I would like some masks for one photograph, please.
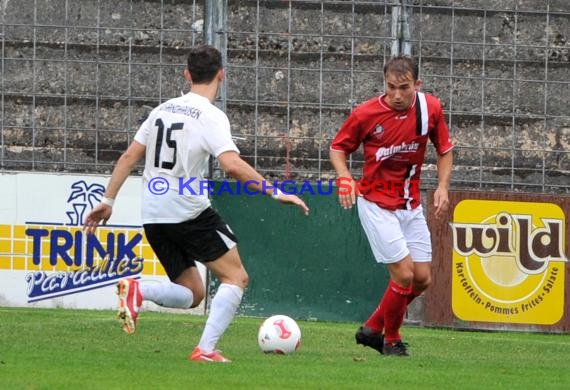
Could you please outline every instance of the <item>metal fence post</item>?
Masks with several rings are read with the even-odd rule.
[[[215,47],[222,53],[223,64],[227,64],[226,36],[225,34],[227,0],[205,0],[204,19],[204,39],[206,43]],[[226,83],[224,82],[221,87],[219,96],[221,108],[225,110],[226,98]]]
[[[410,28],[412,8],[409,4],[410,0],[401,0],[401,5],[396,5],[392,7],[392,35],[393,39],[391,49],[391,56],[404,55],[412,56],[411,43],[410,41],[411,37]]]
[[[204,11],[204,42],[215,47],[219,50],[222,56],[222,63],[227,67],[227,48],[225,30],[226,20],[227,0],[206,0]],[[205,302],[205,314],[209,313],[210,304],[215,292],[214,288],[215,286],[211,276],[211,272],[206,269],[206,279],[205,283],[206,287]],[[216,101],[216,105],[225,112],[227,98],[226,83],[225,79],[220,87],[219,94]],[[211,178],[214,171],[215,158],[210,157],[208,171],[206,174],[207,177]]]

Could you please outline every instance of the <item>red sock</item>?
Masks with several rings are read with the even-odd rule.
[[[364,324],[364,327],[371,329],[379,333],[383,332],[384,326],[384,313],[385,301],[386,293],[384,295],[374,312],[371,315]]]
[[[385,334],[384,338],[386,342],[393,342],[401,340],[399,330],[402,325],[407,306],[408,295],[411,294],[412,286],[405,288],[398,285],[391,280],[384,296],[383,301],[385,300],[384,309],[384,330]]]
[[[384,303],[385,301],[386,293],[377,307],[370,317],[368,318],[364,324],[364,327],[368,328],[378,333],[382,333],[384,329],[384,317],[385,313],[384,309],[385,305]],[[407,297],[407,305],[409,305],[414,299],[423,293],[412,290]]]
[[[414,299],[422,294],[422,292],[418,292],[414,290],[412,290],[407,297],[407,305],[409,305]]]

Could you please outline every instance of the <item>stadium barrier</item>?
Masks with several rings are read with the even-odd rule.
[[[569,276],[568,260],[569,252],[566,240],[568,236],[568,216],[570,212],[570,197],[521,193],[465,191],[450,192],[450,223],[444,223],[433,218],[433,191],[428,191],[428,223],[432,232],[433,252],[433,284],[424,297],[424,326],[470,329],[538,331],[543,332],[570,332],[570,292],[565,282]]]
[[[141,177],[129,177],[118,197],[112,218],[106,226],[101,226],[93,237],[82,233],[82,222],[88,211],[101,200],[108,177],[99,175],[79,175],[14,172],[0,175],[0,186],[5,189],[0,196],[0,236],[0,306],[56,307],[86,309],[112,309],[116,307],[115,283],[122,277],[139,277],[143,280],[167,280],[165,273],[144,236],[140,221],[140,205]],[[240,252],[251,280],[239,313],[246,315],[263,317],[275,313],[284,313],[296,318],[319,320],[362,321],[376,305],[387,283],[385,267],[375,265],[355,210],[345,211],[338,206],[338,194],[320,195],[315,191],[315,195],[303,196],[311,209],[311,215],[307,218],[297,208],[280,205],[268,196],[231,196],[235,191],[212,197],[213,203],[236,233],[240,241]],[[190,312],[202,315],[207,309],[207,302]],[[145,302],[145,310],[164,310],[153,304]],[[207,285],[210,295],[215,289],[215,285],[208,280]]]

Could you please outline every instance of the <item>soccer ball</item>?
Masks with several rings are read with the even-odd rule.
[[[285,315],[275,315],[266,319],[259,328],[258,337],[258,344],[262,351],[266,353],[287,354],[293,353],[300,347],[301,339],[301,331],[295,320]]]

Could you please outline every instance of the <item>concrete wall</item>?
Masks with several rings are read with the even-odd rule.
[[[186,48],[202,40],[203,2],[171,1],[14,1],[2,0],[2,168],[7,169],[107,172],[132,138],[139,118],[151,107],[187,89],[181,76]],[[413,51],[420,60],[424,90],[438,95],[443,102],[457,148],[455,178],[457,186],[556,192],[570,192],[570,118],[567,111],[570,50],[570,4],[566,1],[426,1],[413,1],[412,34]],[[382,90],[382,65],[391,52],[391,2],[229,1],[227,16],[227,99],[224,103],[236,134],[247,139],[237,143],[246,158],[269,175],[309,178],[330,177],[332,173],[327,154],[329,141],[353,106]],[[433,165],[427,164],[425,180],[429,184],[435,177]],[[356,153],[354,168],[359,169],[361,157]],[[427,163],[434,163],[433,150]]]

